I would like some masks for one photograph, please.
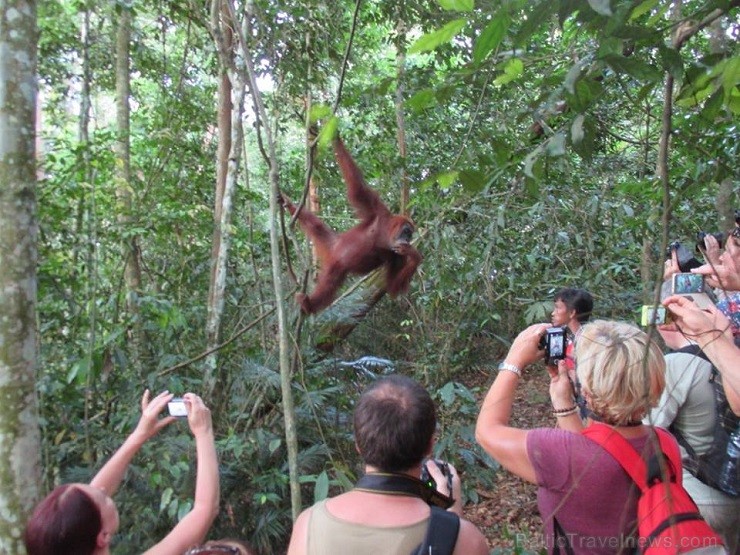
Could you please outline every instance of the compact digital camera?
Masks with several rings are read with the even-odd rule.
[[[545,350],[545,360],[547,365],[556,365],[558,361],[563,360],[565,356],[567,329],[564,325],[563,327],[552,327],[547,329],[545,334],[541,338],[539,344],[539,348]]]
[[[707,309],[715,304],[716,300],[710,288],[705,285],[704,276],[700,274],[696,274],[688,272],[675,274],[669,279],[663,282],[661,289],[661,301],[671,295],[679,295],[684,296],[695,302],[697,306],[703,309]]]
[[[643,305],[641,309],[641,325],[646,327],[652,325],[659,325],[668,323],[670,320],[670,313],[664,306],[658,305],[659,306],[651,305]]]
[[[174,398],[168,402],[168,409],[169,415],[174,417],[181,418],[187,418],[187,410],[186,405],[184,399],[180,398]]]

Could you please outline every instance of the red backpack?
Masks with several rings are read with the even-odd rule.
[[[661,428],[654,427],[660,446],[660,452],[656,451],[646,462],[628,441],[612,428],[602,423],[594,423],[582,431],[585,436],[599,444],[618,462],[642,491],[638,499],[637,532],[639,537],[635,539],[637,552],[649,555],[672,555],[689,552],[700,548],[721,546],[723,541],[701,516],[696,505],[683,487],[681,461],[678,445],[669,432]]]

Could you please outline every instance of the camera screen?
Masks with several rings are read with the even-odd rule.
[[[551,359],[562,358],[564,354],[564,340],[565,336],[561,333],[558,333],[550,335],[549,350],[549,355]]]
[[[187,411],[184,399],[175,398],[168,402],[168,407],[169,415],[180,418],[187,418]]]
[[[685,294],[700,293],[704,291],[703,275],[690,273],[681,273],[673,276],[673,294]]]

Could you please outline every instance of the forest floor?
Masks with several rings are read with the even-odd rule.
[[[492,491],[477,490],[481,500],[478,504],[465,506],[464,516],[478,526],[485,535],[493,553],[538,553],[543,544],[542,539],[542,526],[536,503],[536,487],[509,472],[502,469],[497,474],[498,486]],[[548,392],[550,379],[544,369],[531,368],[523,376],[517,389],[511,420],[512,425],[518,428],[549,427],[553,426]],[[461,379],[467,387],[480,387],[482,397],[486,393],[491,381],[490,374],[481,373]]]

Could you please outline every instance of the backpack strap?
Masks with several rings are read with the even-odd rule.
[[[676,443],[668,432],[662,428],[652,427],[659,441],[660,447],[655,456],[651,456],[649,466],[632,445],[620,434],[612,428],[604,424],[595,422],[581,432],[585,436],[597,443],[611,455],[622,467],[643,492],[647,489],[649,484],[656,479],[661,479],[661,466],[658,457],[660,451],[668,460],[668,469],[671,480],[675,480],[678,484],[682,484],[682,475],[675,470],[680,468],[680,452]]]
[[[456,544],[460,526],[460,518],[455,512],[448,511],[436,506],[430,506],[431,511],[429,524],[426,533],[425,537],[421,545],[413,551],[411,555],[452,555]]]
[[[566,555],[575,555],[568,536],[565,532],[556,517],[553,517],[554,546],[553,546],[552,555],[561,555],[561,546]]]

